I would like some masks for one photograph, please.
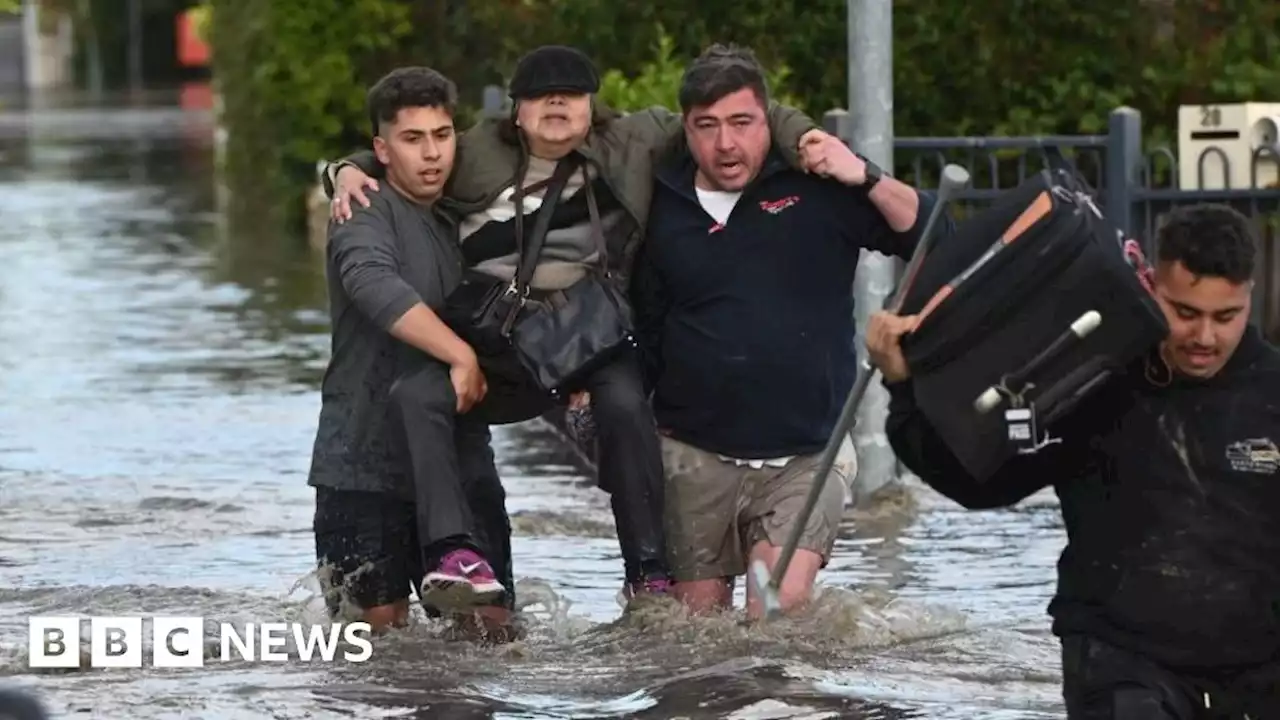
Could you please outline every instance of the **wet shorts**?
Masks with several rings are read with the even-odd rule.
[[[664,436],[662,443],[666,480],[664,522],[667,538],[669,566],[676,582],[740,576],[746,573],[749,550],[760,541],[781,547],[800,515],[815,478],[820,454],[795,457],[783,467],[764,466],[758,469],[719,459],[717,455]],[[817,504],[801,536],[798,548],[820,554],[825,568],[836,540],[845,505],[846,488],[858,465],[851,445],[846,444],[835,464]]]
[[[330,614],[336,617],[346,608],[355,612],[408,599],[425,575],[418,539],[415,506],[410,502],[382,493],[339,490],[317,487],[314,529],[319,576]]]

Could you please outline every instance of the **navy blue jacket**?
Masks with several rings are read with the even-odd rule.
[[[638,256],[632,289],[640,343],[657,423],[666,434],[703,449],[740,458],[769,458],[817,452],[824,447],[858,372],[853,284],[861,248],[909,259],[932,202],[922,193],[918,224],[901,235],[891,230],[864,190],[791,169],[774,151],[759,175],[746,189],[723,227],[700,206],[694,186],[695,164],[684,147],[658,169],[647,235]]]

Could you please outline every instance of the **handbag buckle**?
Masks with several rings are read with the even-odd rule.
[[[518,291],[516,279],[514,277],[504,292],[504,296],[514,298],[518,296],[517,300],[511,306],[504,321],[501,326],[500,333],[504,338],[509,338],[519,314],[527,304],[530,293],[530,287],[526,286],[522,292]]]
[[[514,276],[504,292],[504,295],[508,297],[514,297],[519,293],[522,306],[529,296],[531,288],[526,286],[522,294],[518,292],[517,281]]]

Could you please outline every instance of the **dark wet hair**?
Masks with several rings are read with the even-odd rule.
[[[709,106],[726,96],[747,88],[751,89],[762,104],[767,106],[769,97],[768,87],[763,68],[750,49],[734,45],[714,44],[708,48],[687,67],[683,77],[678,97],[683,113],[687,115],[693,108]]]
[[[1258,243],[1257,234],[1247,217],[1225,204],[1203,203],[1178,207],[1171,212],[1157,234],[1157,260],[1161,262],[1179,262],[1196,277],[1222,277],[1235,285],[1253,279]]]
[[[429,107],[442,108],[452,117],[456,111],[458,96],[456,86],[451,80],[436,70],[426,67],[415,66],[397,68],[386,75],[370,88],[367,97],[367,105],[373,134],[377,135],[382,124],[393,122],[400,110],[407,108]]]

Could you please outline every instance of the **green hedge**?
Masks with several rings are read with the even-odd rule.
[[[616,3],[603,0],[310,0],[291,4],[250,0],[211,0],[210,37],[229,139],[225,164],[231,187],[254,188],[247,196],[272,199],[277,207],[300,208],[300,191],[314,180],[315,163],[368,143],[363,105],[366,86],[396,64],[431,64],[457,80],[470,112],[476,110],[484,84],[500,83],[521,52],[542,42],[574,43],[589,52],[607,73],[603,95],[623,109],[672,100],[679,66],[711,41],[734,41],[752,46],[777,72],[781,91],[815,117],[846,102],[846,0],[706,0],[700,3]],[[1124,103],[1142,110],[1149,141],[1168,142],[1179,103],[1278,100],[1280,90],[1280,3],[1270,0],[1006,0],[988,3],[959,3],[952,0],[895,0],[895,128],[898,135],[1092,133],[1104,130],[1108,111]]]

